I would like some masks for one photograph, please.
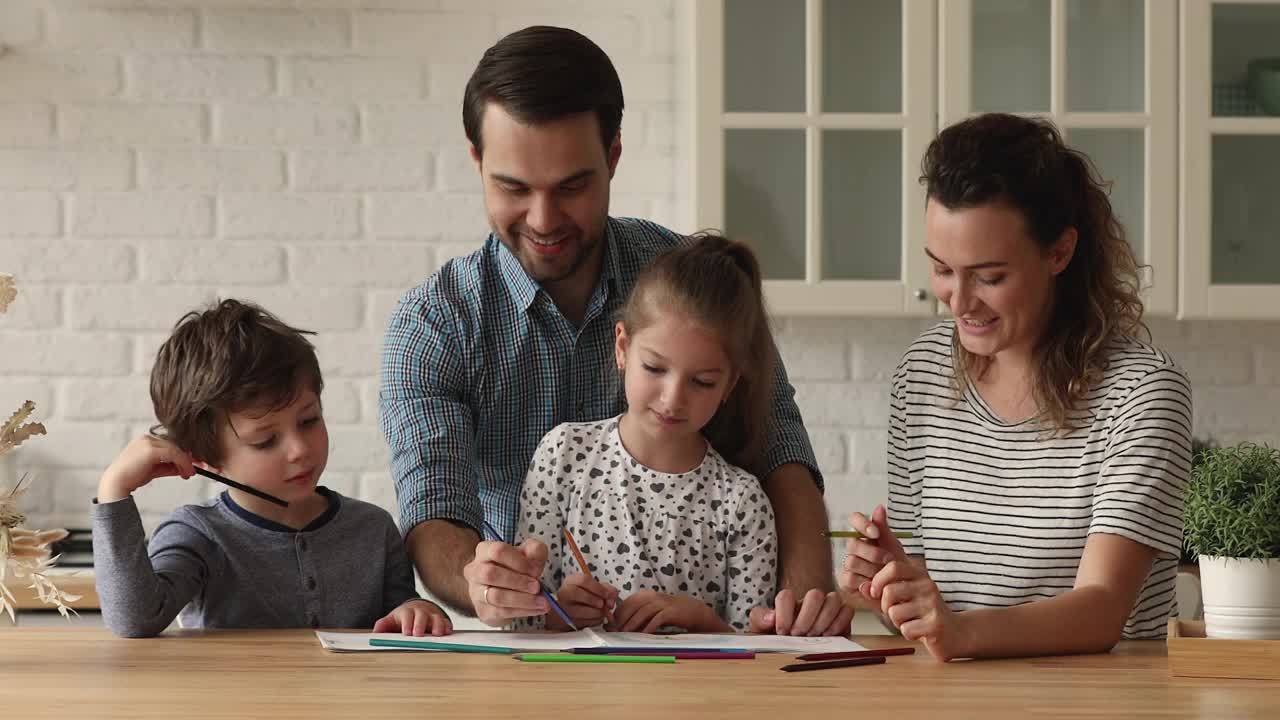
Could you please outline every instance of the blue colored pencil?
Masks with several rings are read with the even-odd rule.
[[[566,624],[575,631],[579,629],[555,598],[551,592],[543,582],[539,579],[539,584],[542,596],[547,600],[549,604]],[[486,520],[482,520],[485,531],[495,539],[502,542],[507,542]]]

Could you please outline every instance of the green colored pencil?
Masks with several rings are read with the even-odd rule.
[[[483,653],[509,655],[516,651],[512,648],[435,642],[425,640],[370,638],[369,645],[377,647],[393,647],[436,650],[465,653]]]
[[[515,659],[526,662],[554,662],[577,663],[630,663],[653,664],[675,664],[676,658],[672,656],[603,655],[550,654],[516,654]]]
[[[830,538],[851,538],[860,539],[864,537],[862,534],[856,531],[824,531],[823,536]],[[892,532],[894,537],[901,539],[913,538],[913,534],[908,532]]]

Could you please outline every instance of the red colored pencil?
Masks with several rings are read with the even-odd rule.
[[[867,665],[882,664],[886,662],[886,657],[878,656],[819,662],[806,662],[781,666],[781,670],[790,672],[818,670]]]
[[[797,659],[804,661],[818,661],[896,656],[901,655],[911,655],[915,653],[915,647],[899,647],[895,648],[878,649],[859,651],[823,653],[800,655]]]

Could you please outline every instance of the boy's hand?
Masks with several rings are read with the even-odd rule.
[[[663,626],[676,626],[689,631],[710,632],[733,632],[732,628],[717,616],[713,610],[705,604],[689,596],[665,594],[650,590],[642,590],[631,595],[623,601],[609,629],[613,631],[654,633]]]
[[[97,498],[99,503],[113,502],[127,497],[134,491],[159,477],[174,476],[188,478],[194,473],[193,458],[168,440],[150,435],[145,435],[137,438],[124,448],[107,469],[100,480]]]
[[[413,599],[404,603],[376,622],[373,628],[373,633],[401,631],[403,635],[423,636],[429,633],[434,636],[452,634],[452,624],[446,613],[435,604],[423,599]]]
[[[576,573],[566,578],[556,594],[557,599],[566,612],[579,627],[589,627],[598,625],[607,620],[612,621],[612,611],[617,603],[619,592],[617,588],[588,578],[584,573]],[[549,629],[562,629],[563,622],[557,615],[549,614],[547,620]]]

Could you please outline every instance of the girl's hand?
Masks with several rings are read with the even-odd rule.
[[[452,624],[446,613],[434,603],[421,599],[413,599],[404,603],[376,622],[373,628],[373,633],[401,631],[403,635],[423,636],[429,633],[434,636],[452,634]]]
[[[713,632],[733,632],[732,628],[717,616],[711,608],[694,598],[683,595],[671,595],[648,590],[642,590],[631,595],[623,601],[609,630],[613,631],[654,633],[663,626],[675,626],[690,631]]]
[[[869,591],[872,578],[893,559],[893,555],[881,546],[880,538],[885,536],[900,548],[900,544],[888,529],[887,514],[882,504],[875,508],[870,519],[858,511],[848,517],[849,528],[862,534],[865,538],[852,538],[846,542],[846,555],[837,578],[839,587],[848,592],[861,594],[865,597],[870,597]]]
[[[193,457],[168,440],[150,435],[145,435],[137,438],[125,447],[106,470],[100,480],[97,497],[99,503],[113,502],[127,497],[156,478],[170,476],[179,476],[185,479],[194,474]]]
[[[583,573],[576,573],[566,578],[556,594],[557,599],[566,612],[579,627],[591,627],[613,619],[612,612],[617,603],[619,592],[615,587],[589,578]],[[564,625],[557,615],[548,614],[547,619],[549,629],[560,629],[557,625]]]

